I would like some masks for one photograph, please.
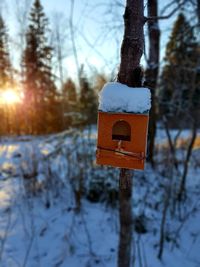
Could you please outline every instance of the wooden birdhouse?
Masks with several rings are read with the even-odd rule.
[[[146,156],[147,134],[148,130],[148,123],[149,117],[148,112],[150,108],[150,91],[146,88],[130,88],[119,83],[109,83],[105,85],[100,94],[100,100],[98,116],[98,133],[96,157],[97,164],[104,165],[108,165],[116,167],[132,169],[144,169],[144,165]]]

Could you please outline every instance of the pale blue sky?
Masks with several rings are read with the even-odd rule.
[[[119,63],[120,48],[123,35],[123,21],[122,17],[124,10],[123,6],[120,8],[115,5],[115,0],[108,0],[104,1],[100,0],[74,0],[74,15],[73,20],[75,32],[75,39],[78,55],[79,65],[84,64],[87,72],[96,68],[99,72],[104,72],[109,74],[114,70],[116,70]],[[71,5],[71,0],[41,0],[45,12],[51,24],[51,28],[55,27],[56,23],[60,23],[63,34],[67,37],[63,41],[63,55],[65,56],[64,63],[64,72],[65,76],[76,77],[76,66],[73,54],[69,28],[69,21]],[[20,5],[29,0],[0,0],[5,2],[5,6],[3,10],[4,18],[6,18],[6,22],[9,27],[12,45],[12,54],[15,62],[19,62],[19,56],[20,44],[18,26],[16,19],[16,2],[21,13],[21,9]],[[172,19],[160,22],[162,31],[161,48],[161,53],[163,55],[167,37],[171,29]],[[118,1],[125,4],[125,0],[123,1]],[[112,7],[108,5],[111,3]]]
[[[74,15],[73,20],[75,32],[75,40],[79,58],[79,65],[83,64],[89,67],[88,69],[97,68],[101,72],[112,72],[119,59],[119,48],[121,44],[121,40],[123,35],[123,29],[118,28],[112,35],[110,30],[112,19],[114,23],[113,15],[109,14],[107,6],[102,4],[102,0],[74,0]],[[65,31],[69,33],[69,28],[68,30],[71,6],[70,1],[62,0],[53,1],[45,0],[41,0],[48,13],[51,17],[56,12],[62,12],[66,19]],[[70,51],[71,43],[70,36],[66,43],[66,55],[68,50],[69,52],[66,58],[66,65],[70,66],[67,71],[70,75],[75,68],[74,57]],[[117,11],[117,15],[115,18],[120,20],[119,25],[122,24],[122,16],[124,10],[119,8]],[[106,25],[107,20],[110,24]],[[106,2],[112,2],[112,0]]]
[[[79,65],[84,64],[85,69],[88,73],[91,70],[98,69],[99,72],[111,73],[115,67],[119,60],[119,47],[120,47],[123,34],[123,29],[116,26],[115,32],[110,30],[111,24],[115,25],[114,21],[116,18],[117,24],[123,25],[122,19],[123,9],[116,9],[118,13],[113,19],[114,13],[113,15],[108,12],[108,7],[101,4],[102,0],[75,0],[73,21],[75,32],[75,41],[78,54]],[[50,22],[50,28],[54,28],[56,23],[60,20],[61,27],[66,38],[63,44],[63,53],[65,56],[64,64],[65,68],[65,76],[76,76],[76,67],[74,57],[72,50],[72,45],[69,28],[69,21],[71,5],[71,1],[61,0],[41,0],[45,12]],[[3,14],[9,29],[11,44],[11,52],[15,62],[15,65],[18,66],[19,60],[19,51],[21,47],[19,36],[18,24],[16,21],[16,3],[22,5],[27,0],[0,0],[5,2],[5,5],[3,9]],[[55,15],[58,18],[55,23]],[[108,21],[109,25],[106,25],[106,21]],[[19,9],[21,8],[18,4]]]

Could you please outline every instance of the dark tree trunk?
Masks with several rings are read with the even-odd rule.
[[[197,133],[197,128],[196,123],[194,123],[192,131],[192,136],[189,145],[187,149],[185,162],[184,163],[183,174],[181,178],[181,182],[179,191],[178,196],[178,200],[181,201],[186,190],[186,179],[187,177],[189,164],[190,158],[192,154],[193,145],[194,145]]]
[[[118,76],[118,81],[129,86],[134,87],[139,86],[138,82],[137,71],[136,71],[140,66],[140,61],[143,54],[144,44],[144,35],[143,31],[144,21],[144,5],[143,0],[127,0],[126,5],[124,16],[124,20],[125,28],[123,40],[121,50],[121,62],[119,71]],[[139,81],[140,84],[140,78]]]
[[[197,0],[197,9],[198,23],[200,27],[200,0]]]
[[[156,106],[155,95],[157,83],[159,68],[159,49],[160,35],[160,31],[158,21],[157,19],[153,20],[148,21],[148,25],[149,47],[149,52],[148,65],[146,73],[146,81],[148,86],[151,90],[152,103],[152,107],[150,113],[149,134],[149,141],[148,146],[149,160],[154,166],[154,147],[156,131],[156,123],[157,119],[156,110]],[[157,0],[148,0],[148,16],[151,17],[157,17],[158,15],[158,5]]]
[[[133,176],[131,171],[126,169],[121,169],[120,172],[120,178],[119,207],[120,231],[119,243],[118,254],[118,267],[130,267],[131,257],[131,251],[132,245],[131,247],[133,233],[132,235],[132,205],[131,201],[132,195],[132,183],[131,181]]]
[[[144,43],[144,35],[143,31],[144,21],[144,4],[143,0],[127,0],[126,5],[124,16],[125,30],[121,50],[121,62],[119,71],[118,76],[118,82],[125,84],[131,87],[140,87],[142,84],[142,72],[140,66],[140,61],[143,53]],[[118,255],[118,267],[130,267],[131,259],[132,227],[132,205],[131,201],[132,197],[132,187],[131,182],[132,176],[132,171],[125,169],[121,169],[120,174],[120,181],[119,208],[120,230],[119,244]]]

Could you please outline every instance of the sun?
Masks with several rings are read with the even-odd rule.
[[[1,99],[2,97],[2,102],[3,102],[8,105],[13,105],[21,102],[21,98],[19,93],[12,89],[7,89],[6,91],[2,92]]]

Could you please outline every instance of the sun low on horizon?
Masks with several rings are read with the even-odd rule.
[[[9,89],[7,89],[1,93],[0,97],[1,101],[1,103],[8,105],[14,105],[22,102],[22,98],[21,94],[17,91],[11,88]]]

